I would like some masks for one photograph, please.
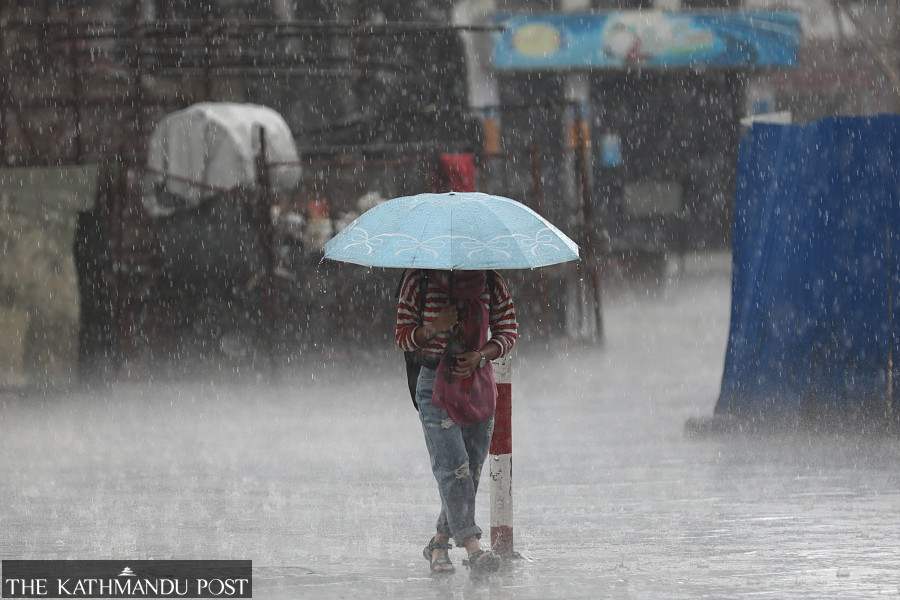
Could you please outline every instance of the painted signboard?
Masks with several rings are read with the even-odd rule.
[[[535,15],[495,15],[495,23],[505,28],[502,32],[495,34],[493,60],[494,69],[530,69],[646,67],[686,67],[709,66],[732,67],[788,67],[796,65],[801,33],[799,13],[791,11],[689,12],[682,13],[652,10],[597,13],[566,13]]]

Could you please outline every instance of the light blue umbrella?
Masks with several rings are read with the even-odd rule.
[[[374,267],[424,268],[442,270],[472,270],[533,268],[579,259],[578,246],[555,226],[522,203],[504,197],[474,192],[423,193],[389,200],[367,211],[341,231],[325,245],[325,258]]]

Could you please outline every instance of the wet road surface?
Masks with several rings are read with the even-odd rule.
[[[421,554],[436,519],[436,492],[418,422],[405,391],[400,353],[375,351],[366,360],[323,359],[295,368],[278,386],[231,378],[123,383],[99,392],[33,396],[0,395],[0,559],[251,559],[254,564],[254,598],[810,598],[900,597],[900,437],[885,434],[797,431],[686,436],[686,420],[712,415],[721,379],[729,317],[730,277],[727,259],[688,259],[661,290],[618,288],[605,299],[606,343],[602,348],[563,343],[520,345],[513,360],[513,481],[516,558],[488,581],[473,581],[462,566],[463,551],[450,551],[458,570],[455,576],[433,579]],[[477,515],[481,527],[489,529],[488,487],[484,482]]]

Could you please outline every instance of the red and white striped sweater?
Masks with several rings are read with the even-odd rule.
[[[506,355],[513,347],[517,338],[517,322],[514,305],[505,281],[498,274],[494,279],[492,299],[487,284],[480,300],[490,308],[489,326],[490,330],[490,339],[501,347],[500,356]],[[419,325],[419,319],[421,270],[411,270],[402,281],[398,306],[395,336],[400,348],[405,351],[412,351],[420,349],[415,342],[413,336],[415,330]],[[430,277],[426,293],[423,325],[433,322],[449,298],[447,294],[439,290]],[[422,349],[424,353],[440,356],[445,350],[449,337],[449,332],[443,332],[431,339]]]

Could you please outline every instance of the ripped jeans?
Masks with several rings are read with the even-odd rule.
[[[475,498],[482,468],[489,452],[494,423],[493,416],[480,424],[464,427],[453,422],[446,411],[432,406],[431,401],[436,371],[423,367],[418,378],[416,395],[427,448],[430,456],[433,473],[438,484],[442,505],[437,524],[437,533],[455,538],[457,546],[462,547],[465,540],[473,536],[480,538],[483,531],[475,524]]]

